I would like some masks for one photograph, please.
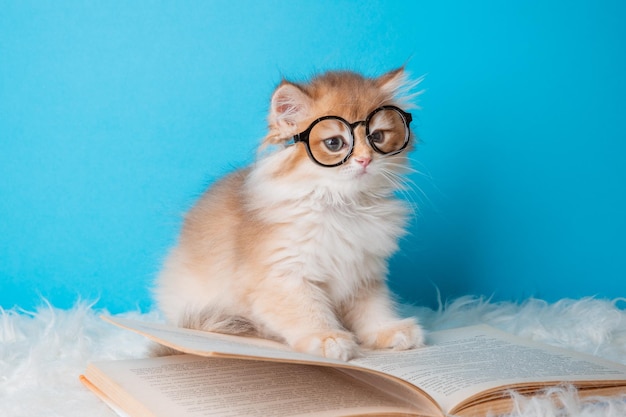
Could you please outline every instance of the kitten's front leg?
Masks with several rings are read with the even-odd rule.
[[[296,350],[329,358],[347,361],[355,357],[358,352],[358,346],[352,334],[348,332],[339,330],[333,330],[322,332],[316,330],[313,333],[301,336],[292,345]]]
[[[270,332],[280,336],[291,346],[299,351],[335,359],[348,360],[356,356],[358,352],[358,346],[353,334],[345,330],[337,318],[334,310],[330,306],[324,293],[318,286],[303,279],[299,281],[293,278],[287,278],[289,285],[285,285],[284,281],[279,285],[273,285],[271,298],[267,295],[255,297],[257,301],[253,306],[256,319],[261,321]]]
[[[355,333],[359,341],[363,346],[374,349],[383,349],[403,350],[424,346],[424,333],[421,327],[414,318],[400,319],[394,311],[388,291],[384,284],[380,283],[377,287],[365,289],[345,308],[344,321]]]

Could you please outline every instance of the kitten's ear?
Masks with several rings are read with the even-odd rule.
[[[269,119],[271,128],[278,130],[283,139],[291,136],[297,133],[297,124],[309,115],[311,103],[311,99],[309,95],[298,86],[287,81],[283,81],[273,94],[271,101],[271,109]]]
[[[391,93],[395,92],[398,88],[406,82],[406,75],[404,67],[401,67],[384,74],[377,79],[377,83],[380,88],[385,90]]]
[[[378,87],[387,94],[395,101],[406,109],[414,107],[413,100],[424,91],[414,91],[418,84],[422,81],[423,77],[421,77],[416,80],[410,80],[408,75],[404,67],[400,67],[381,76],[376,80]]]

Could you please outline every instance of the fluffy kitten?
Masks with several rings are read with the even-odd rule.
[[[385,105],[406,106],[403,95],[409,84],[402,68],[376,78],[366,78],[351,72],[328,72],[304,84],[283,81],[272,95],[268,131],[261,148],[277,147],[249,167],[235,172],[213,185],[187,214],[177,246],[173,248],[158,279],[155,294],[159,306],[169,321],[185,327],[222,332],[255,334],[284,341],[299,351],[346,360],[358,354],[359,346],[376,349],[409,349],[423,344],[423,332],[415,319],[398,319],[386,284],[387,260],[398,248],[397,241],[403,234],[408,209],[394,195],[407,162],[407,151],[412,147],[413,135],[407,133],[407,149],[390,156],[375,152],[365,135],[364,119],[374,110]],[[304,131],[318,118],[329,115],[338,116],[353,124],[353,149],[346,162],[334,167],[320,166],[308,153],[305,143],[293,143],[293,136]],[[327,133],[326,149],[314,151],[331,154],[343,145],[331,135],[349,135],[343,131]],[[316,137],[309,137],[309,147],[314,149]]]

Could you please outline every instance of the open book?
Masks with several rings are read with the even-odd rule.
[[[427,347],[402,352],[372,351],[348,362],[323,358],[293,351],[279,343],[267,340],[197,331],[119,318],[104,318],[112,323],[146,336],[154,341],[187,354],[163,357],[91,363],[80,380],[120,414],[133,417],[260,416],[331,416],[398,415],[440,417],[451,414],[462,416],[483,416],[488,412],[508,412],[511,405],[509,390],[531,395],[546,387],[561,384],[572,384],[577,387],[581,396],[626,393],[626,366],[587,355],[532,342],[483,325],[433,332],[428,335]]]

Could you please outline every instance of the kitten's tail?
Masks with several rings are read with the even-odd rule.
[[[257,334],[257,329],[251,321],[241,316],[230,314],[222,309],[210,306],[198,311],[188,311],[183,315],[179,321],[179,326],[184,328],[236,335],[253,335]]]
[[[179,327],[190,329],[244,336],[258,335],[259,333],[257,329],[251,321],[243,317],[229,314],[221,309],[213,307],[207,307],[199,311],[194,311],[188,310],[181,317],[178,323]],[[150,356],[155,357],[172,355],[183,353],[172,348],[158,344],[153,344],[149,350]]]

